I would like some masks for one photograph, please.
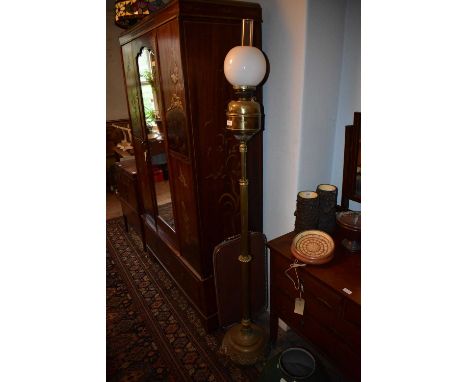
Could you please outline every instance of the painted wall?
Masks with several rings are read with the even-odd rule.
[[[306,50],[306,69],[304,75],[304,84],[299,171],[298,190],[315,190],[317,185],[321,183],[330,183],[330,176],[332,167],[337,108],[339,96],[343,46],[343,42],[346,0],[316,0],[309,1]]]
[[[355,78],[356,72],[360,72],[360,53],[354,54],[360,35],[356,35],[356,30],[360,29],[360,0],[294,0],[257,0],[263,11],[263,50],[269,59],[271,72],[263,88],[265,116],[264,147],[264,232],[269,240],[294,229],[294,214],[297,192],[306,189],[315,189],[318,183],[332,183],[341,187],[341,175],[336,179],[336,174],[342,174],[342,165],[336,159],[344,149],[336,142],[342,132],[336,130],[349,109],[354,107],[358,99],[360,111],[360,76]],[[348,100],[352,96],[354,101]]]
[[[128,119],[128,111],[127,107],[123,73],[121,65],[120,50],[120,46],[118,41],[118,37],[124,30],[118,27],[114,23],[115,14],[113,8],[113,2],[107,1],[106,14],[106,120]]]
[[[294,225],[293,214],[295,207],[295,198],[299,174],[299,161],[304,85],[306,31],[307,31],[307,0],[294,0],[294,7],[289,0],[260,0],[263,16],[262,34],[263,38],[262,47],[269,60],[270,66],[269,76],[263,88],[263,101],[265,113],[264,152],[264,231],[268,240],[290,231]]]
[[[343,167],[344,147],[345,126],[352,124],[354,111],[361,111],[361,21],[361,4],[360,0],[348,0],[347,4],[345,26],[342,67],[341,72],[340,90],[335,132],[333,164],[331,178],[331,182],[339,187],[339,200],[341,199],[342,171]],[[356,210],[360,210],[361,204],[350,201],[350,208]]]

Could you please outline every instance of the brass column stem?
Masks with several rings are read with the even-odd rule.
[[[241,177],[239,181],[240,187],[240,192],[241,228],[241,250],[239,260],[241,263],[241,287],[242,309],[243,314],[242,323],[244,327],[250,327],[250,297],[249,293],[250,289],[250,267],[251,257],[249,252],[248,218],[248,191],[247,166],[247,144],[245,140],[241,140],[239,147],[241,163]]]
[[[248,86],[240,86],[235,89],[239,100],[230,102],[228,106],[226,128],[233,133],[235,138],[239,141],[239,147],[241,170],[241,175],[239,179],[241,233],[240,244],[240,253],[238,257],[240,268],[240,287],[242,316],[241,322],[231,327],[224,335],[221,351],[230,357],[232,361],[244,365],[251,365],[264,358],[264,354],[266,342],[266,334],[262,327],[251,321],[250,290],[251,268],[252,257],[249,247],[249,235],[248,212],[249,208],[248,197],[247,158],[247,141],[261,130],[261,106],[251,96],[256,87]]]

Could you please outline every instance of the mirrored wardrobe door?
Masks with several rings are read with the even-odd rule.
[[[166,139],[161,117],[161,108],[158,101],[160,97],[157,78],[157,67],[156,57],[153,51],[145,47],[141,51],[137,58],[138,71],[145,122],[149,156],[148,160],[149,164],[149,175],[153,181],[155,194],[155,201],[157,205],[157,215],[175,231],[175,227],[173,213],[171,188],[170,185],[166,147]]]
[[[361,140],[359,137],[359,146],[357,158],[356,175],[356,181],[355,194],[360,197],[361,197]]]

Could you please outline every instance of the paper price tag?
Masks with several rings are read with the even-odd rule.
[[[347,288],[343,288],[342,290],[346,293],[348,294],[352,294],[352,291]]]
[[[294,313],[298,314],[303,315],[304,310],[305,300],[302,298],[296,298],[295,301],[295,306]]]
[[[227,120],[227,126],[232,126],[232,120]]]

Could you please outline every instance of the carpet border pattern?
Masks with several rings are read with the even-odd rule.
[[[170,276],[158,262],[148,253],[144,252],[140,238],[134,231],[126,232],[121,218],[109,219],[106,224],[107,236],[107,246],[135,302],[138,307],[165,362],[178,381],[253,381],[258,377],[259,371],[255,366],[243,367],[235,365],[219,351],[223,332],[207,333],[193,308]]]

